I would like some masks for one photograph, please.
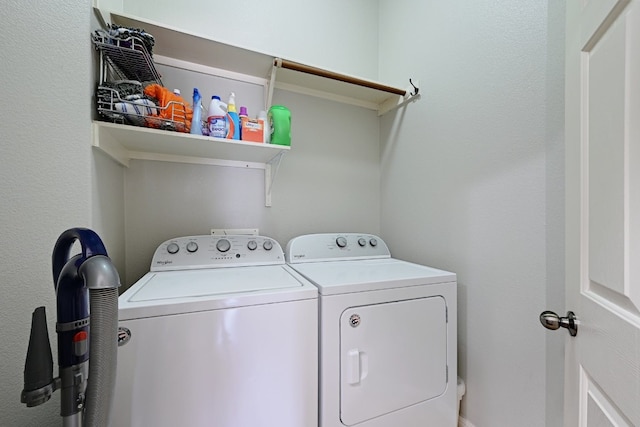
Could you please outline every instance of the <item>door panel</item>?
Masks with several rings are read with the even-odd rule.
[[[567,74],[566,78],[567,176],[567,308],[576,312],[579,322],[577,338],[567,338],[565,426],[640,426],[640,261],[640,59],[640,0],[567,1]]]
[[[589,425],[601,427],[615,427],[615,426],[607,415],[593,398],[589,395],[588,402],[588,413]]]
[[[625,20],[618,19],[592,48],[583,62],[583,73],[587,83],[585,97],[588,101],[588,156],[588,219],[589,255],[588,264],[590,281],[619,293],[624,293],[624,202],[625,102]]]
[[[588,427],[633,427],[618,410],[613,402],[607,398],[607,397],[596,384],[591,381],[587,374],[583,370],[583,380],[586,405],[586,418],[588,421]]]
[[[626,265],[628,273],[625,291],[636,307],[640,309],[640,159],[640,7],[636,1],[629,13],[629,21],[626,26],[628,39],[626,60],[628,73],[626,77],[627,94],[626,129],[628,142],[625,168],[626,172],[627,200],[626,198],[628,213],[626,217],[628,229],[627,250],[627,260]]]
[[[609,301],[598,297],[584,298],[578,336],[580,340],[580,364],[583,374],[581,381],[586,383],[581,388],[589,389],[590,385],[597,384],[603,395],[617,406],[629,419],[636,420],[632,425],[640,425],[640,412],[638,382],[640,363],[640,357],[638,345],[640,338],[636,321],[630,318],[626,319],[616,314],[620,309]],[[587,395],[581,394],[582,404]],[[598,425],[589,423],[584,425]]]
[[[576,30],[580,31],[580,47],[586,46],[595,39],[601,37],[602,33],[606,32],[611,22],[617,18],[623,9],[627,7],[631,0],[580,0],[581,5],[578,13],[580,13],[580,27]],[[574,2],[577,0],[570,0]]]
[[[445,392],[447,387],[447,333],[446,304],[443,297],[437,296],[404,301],[349,308],[342,313],[340,321],[341,383],[341,421],[349,426],[393,412],[438,396]]]

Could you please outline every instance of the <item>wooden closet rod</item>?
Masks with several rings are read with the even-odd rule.
[[[397,95],[406,96],[406,91],[404,90],[352,77],[340,74],[286,60],[277,58],[273,61],[275,66],[327,78],[361,86]]]

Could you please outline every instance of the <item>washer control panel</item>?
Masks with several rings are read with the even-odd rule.
[[[369,234],[351,233],[327,233],[323,234],[312,234],[300,236],[294,238],[288,242],[285,253],[287,263],[317,262],[319,261],[336,260],[390,258],[391,256],[388,248],[384,241],[377,236]]]
[[[202,236],[194,236],[180,237],[168,240],[159,245],[154,254],[150,270],[155,271],[180,270],[223,267],[259,265],[276,265],[285,263],[284,253],[279,243],[271,238],[262,236],[236,235],[216,236],[204,235]]]

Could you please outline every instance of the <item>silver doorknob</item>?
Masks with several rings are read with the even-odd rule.
[[[578,327],[577,323],[577,319],[575,315],[572,311],[568,311],[566,317],[559,317],[555,312],[549,311],[545,311],[540,314],[540,321],[543,326],[548,329],[552,330],[556,330],[560,328],[560,327],[565,328],[569,331],[570,335],[574,337],[577,335]]]

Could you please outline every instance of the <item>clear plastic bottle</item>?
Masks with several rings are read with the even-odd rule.
[[[263,142],[266,143],[270,143],[270,133],[271,135],[267,112],[263,110],[261,111],[260,111],[257,118],[262,121],[263,127]]]
[[[202,107],[201,96],[197,88],[194,88],[193,93],[193,113],[190,131],[191,134],[202,135]]]

